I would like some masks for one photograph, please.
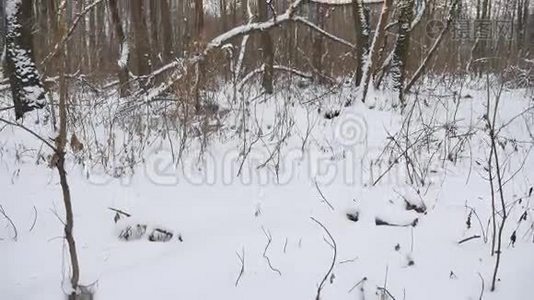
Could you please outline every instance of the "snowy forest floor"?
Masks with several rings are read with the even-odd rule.
[[[403,113],[392,107],[392,94],[374,90],[367,104],[357,103],[345,109],[344,100],[354,97],[352,89],[344,86],[334,93],[314,87],[285,89],[271,97],[253,95],[233,102],[226,89],[211,96],[218,109],[217,117],[204,123],[193,120],[185,131],[177,127],[170,130],[166,118],[161,118],[162,106],[137,109],[141,117],[120,115],[125,106],[114,98],[85,99],[88,109],[71,108],[75,130],[85,149],[76,155],[69,151],[69,180],[74,209],[74,231],[79,253],[82,284],[93,285],[96,299],[315,299],[320,282],[328,275],[320,293],[322,299],[527,299],[533,293],[534,263],[533,158],[530,153],[533,143],[534,113],[531,95],[525,90],[503,90],[495,126],[500,129],[499,151],[505,182],[503,189],[509,215],[503,234],[502,258],[496,292],[489,292],[496,256],[492,256],[491,195],[488,173],[489,142],[485,122],[487,94],[483,86],[451,90],[438,85],[411,97]],[[17,229],[16,234],[8,219],[0,215],[0,299],[62,299],[70,267],[63,235],[63,205],[57,172],[46,165],[49,152],[39,141],[19,128],[0,126],[0,205]],[[122,230],[137,223],[174,232],[171,241],[153,243],[144,238],[129,242],[117,238]],[[46,120],[35,114],[24,121],[46,136]],[[109,206],[132,215],[114,222],[115,213]],[[490,89],[492,102],[498,92]],[[190,142],[181,143],[186,132]],[[2,117],[10,118],[9,112],[1,112]],[[458,242],[475,235],[481,237]]]

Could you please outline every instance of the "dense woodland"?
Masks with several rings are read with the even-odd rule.
[[[245,78],[252,73],[262,73],[265,90],[271,93],[278,77],[286,73],[312,77],[318,84],[334,84],[348,77],[356,86],[360,86],[363,73],[379,88],[384,77],[391,75],[402,83],[396,84],[396,90],[410,88],[421,75],[452,76],[510,71],[515,67],[521,68],[529,57],[533,41],[528,0],[500,1],[489,0],[479,1],[420,1],[315,1],[233,1],[225,0],[165,1],[83,1],[13,1],[20,4],[21,42],[31,53],[47,90],[54,90],[59,68],[57,60],[60,53],[65,57],[65,74],[69,79],[86,81],[96,86],[119,88],[123,96],[138,89],[147,90],[168,79],[178,62],[201,67],[197,94],[222,83]],[[245,29],[247,24],[271,24],[264,29],[254,29],[250,39],[245,31],[225,38],[213,47],[206,47],[218,36],[233,29]],[[10,77],[10,41],[8,33],[6,68],[6,78]],[[288,21],[276,19],[298,2]],[[202,58],[192,63],[191,59],[196,56]],[[236,73],[235,66],[243,68]]]
[[[483,240],[488,243],[490,220],[492,227],[491,256],[497,258],[490,281],[492,292],[497,285],[504,225],[507,218],[503,178],[515,162],[508,153],[519,154],[517,144],[532,145],[531,140],[520,144],[515,138],[499,137],[501,130],[532,110],[530,106],[500,128],[496,128],[501,92],[506,88],[532,90],[534,79],[534,16],[531,0],[145,0],[3,0],[1,4],[0,40],[2,75],[0,85],[0,121],[24,132],[41,144],[36,160],[57,171],[65,208],[64,234],[69,250],[71,299],[76,299],[84,287],[80,283],[80,267],[73,230],[73,210],[67,172],[69,164],[81,165],[85,172],[98,165],[111,177],[118,178],[134,172],[151,146],[168,142],[173,163],[178,164],[189,149],[200,149],[200,158],[217,133],[238,145],[240,164],[237,177],[255,144],[268,150],[269,156],[257,169],[270,167],[278,178],[284,147],[296,130],[291,108],[297,105],[307,123],[298,143],[302,154],[312,142],[312,127],[321,123],[309,116],[318,111],[321,120],[331,120],[357,105],[368,105],[371,114],[370,94],[387,90],[381,109],[393,111],[391,119],[403,119],[399,133],[386,133],[384,150],[370,163],[371,177],[376,166],[387,169],[371,185],[377,184],[394,166],[401,165],[404,180],[413,186],[420,198],[420,190],[428,190],[429,177],[449,163],[453,165],[472,154],[466,154],[474,139],[483,146],[476,150],[490,156],[476,162],[490,182],[492,206]],[[456,113],[470,95],[460,95],[467,79],[487,87],[487,102],[476,100],[486,106],[481,118],[462,127]],[[261,108],[268,112],[274,107],[273,122],[266,126],[258,121],[253,100],[270,97],[276,100]],[[333,240],[327,242],[334,250],[332,267],[318,287],[316,300],[329,276],[332,285],[336,249],[332,236],[321,223],[312,218]],[[345,157],[344,147],[314,143],[322,154],[331,150],[333,158]],[[430,83],[450,88],[445,95],[432,91],[419,103],[419,91],[433,89]],[[377,226],[416,227],[419,218],[406,224],[375,220]],[[271,242],[270,233],[261,227],[269,242],[263,253],[271,270],[277,273],[265,253]],[[426,211],[406,201],[405,209],[426,215]],[[315,185],[323,200],[334,210],[315,181]],[[116,216],[123,217],[130,214],[115,209]],[[496,96],[490,93],[490,88],[501,87]],[[384,286],[381,299],[395,299],[386,295]],[[358,215],[347,214],[349,219],[358,221]],[[236,253],[244,267],[244,254]],[[328,103],[323,108],[322,101],[333,95]],[[522,169],[528,157],[527,153],[518,170]],[[378,124],[368,132],[382,130]],[[472,208],[467,221],[471,229]],[[435,117],[443,112],[445,120]],[[254,103],[260,107],[267,100]],[[50,156],[41,153],[44,147]]]

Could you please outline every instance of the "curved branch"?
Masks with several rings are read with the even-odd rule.
[[[351,48],[356,48],[356,45],[353,44],[324,30],[318,26],[309,21],[302,17],[293,17],[293,21],[300,23],[319,33],[332,40],[339,43]]]
[[[317,291],[316,300],[320,300],[320,295],[325,283],[332,272],[335,265],[337,254],[337,247],[336,243],[334,239],[326,227],[320,222],[314,218],[310,217],[313,221],[323,228],[324,231],[326,232],[332,243],[331,245],[333,249],[333,256],[331,264],[327,272],[318,287]]]
[[[53,151],[57,153],[58,151],[58,149],[49,142],[42,137],[40,136],[32,130],[21,124],[9,121],[4,119],[0,117],[0,121],[5,123],[9,125],[21,128],[34,136],[40,140],[53,150]]]

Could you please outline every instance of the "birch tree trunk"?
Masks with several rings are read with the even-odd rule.
[[[383,4],[382,11],[378,22],[376,31],[373,40],[370,51],[369,60],[364,66],[362,82],[363,84],[362,98],[361,101],[365,102],[368,91],[368,89],[372,75],[373,67],[377,64],[379,49],[383,43],[386,33],[385,29],[390,12],[391,7],[393,0],[385,0]]]
[[[369,28],[367,18],[365,13],[365,9],[361,0],[353,0],[352,10],[356,35],[356,56],[357,66],[355,74],[355,85],[360,86],[362,80],[363,74],[363,70],[365,62],[368,58],[369,49],[368,45],[369,41]]]
[[[129,92],[128,75],[129,48],[128,41],[125,35],[122,25],[119,13],[117,4],[117,0],[109,0],[109,8],[113,25],[113,29],[119,41],[119,46],[120,52],[118,63],[119,68],[118,75],[120,85],[119,89],[121,98],[127,96]]]

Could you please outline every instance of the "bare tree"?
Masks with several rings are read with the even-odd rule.
[[[55,142],[54,154],[51,161],[51,165],[56,167],[59,175],[65,209],[65,213],[66,219],[64,225],[65,238],[67,242],[71,264],[71,285],[72,291],[69,296],[69,300],[76,300],[79,286],[79,277],[80,271],[78,258],[75,241],[73,233],[74,222],[72,204],[70,190],[68,183],[65,165],[65,154],[67,139],[67,92],[68,88],[65,76],[67,61],[65,54],[66,49],[64,48],[56,54],[56,62],[59,68],[60,83],[59,88],[59,130],[58,135],[54,140]],[[64,14],[59,12],[58,23],[59,34],[58,39],[62,37],[67,31]]]

